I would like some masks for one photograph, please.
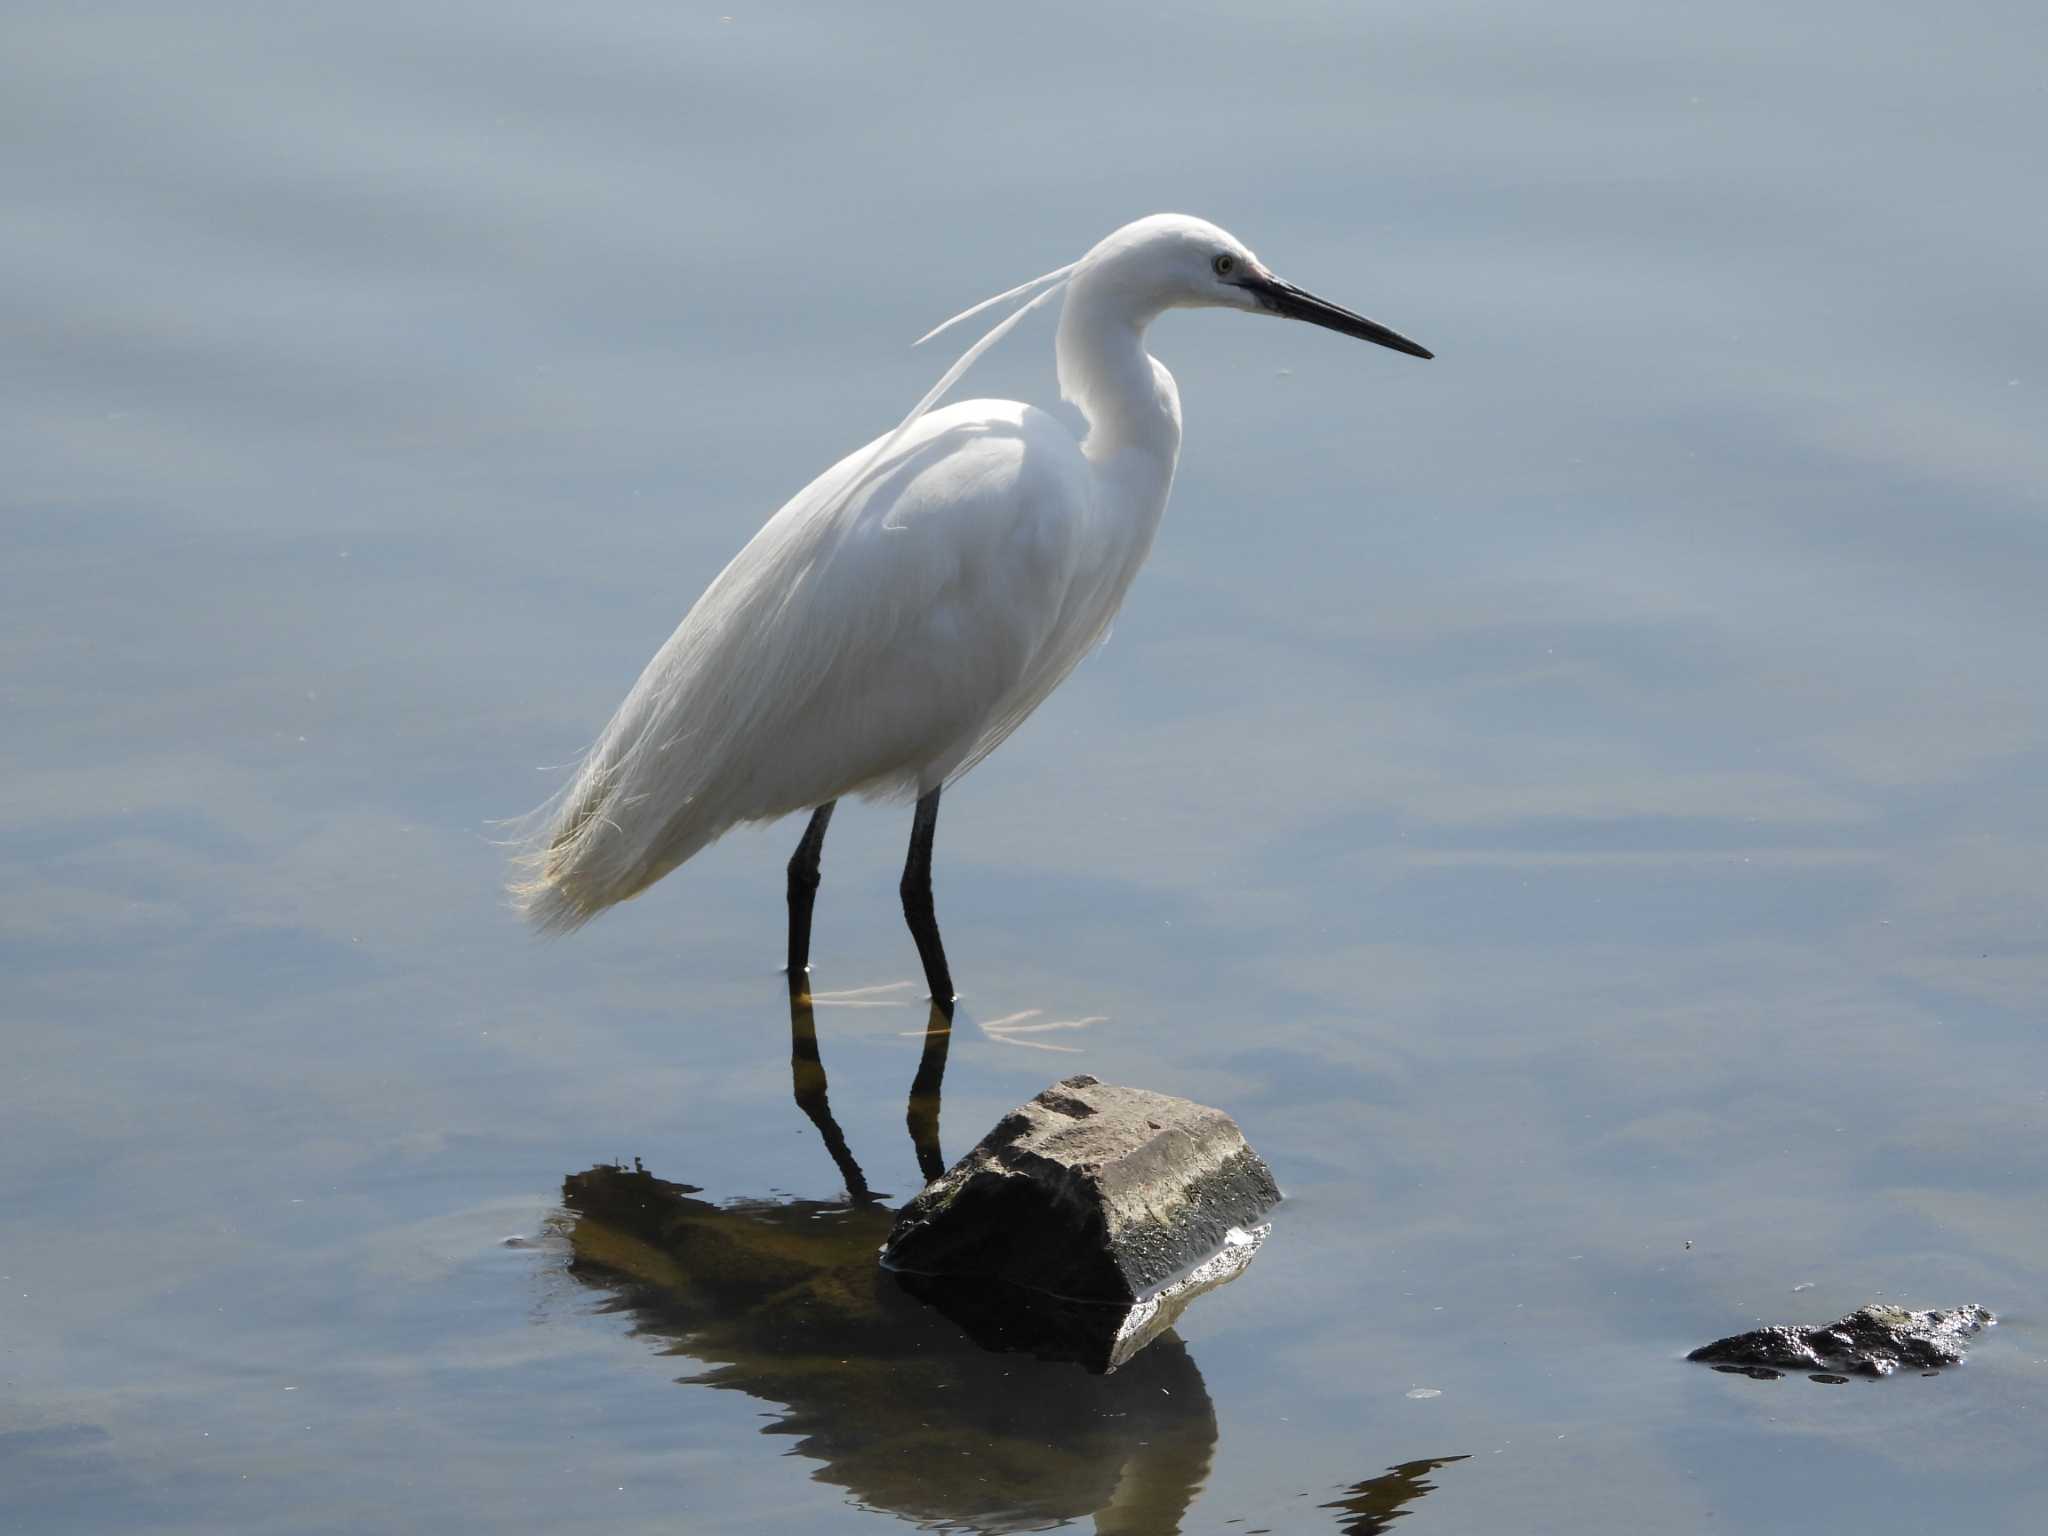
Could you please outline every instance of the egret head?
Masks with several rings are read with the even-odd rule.
[[[1384,326],[1312,294],[1278,277],[1241,241],[1214,224],[1186,215],[1160,214],[1129,223],[1099,243],[1079,265],[1075,278],[1086,276],[1091,285],[1120,291],[1135,305],[1161,309],[1176,307],[1227,307],[1305,321],[1427,360],[1433,353]]]

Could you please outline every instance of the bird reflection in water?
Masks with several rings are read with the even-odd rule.
[[[828,1083],[818,1044],[814,999],[806,970],[791,969],[788,975],[792,1085],[795,1103],[817,1130],[842,1177],[849,1199],[859,1205],[877,1201],[830,1108]],[[930,1004],[919,1063],[909,1093],[905,1116],[921,1176],[928,1182],[944,1171],[945,1165],[939,1142],[939,1118],[942,1088],[956,1005],[934,999]]]
[[[914,985],[898,983],[834,993],[813,993],[807,961],[809,907],[797,882],[791,881],[790,962],[787,972],[793,1095],[797,1106],[817,1129],[854,1203],[876,1200],[831,1109],[827,1078],[819,1047],[815,1012],[818,1006],[895,1006],[899,999],[890,996]],[[928,1183],[946,1170],[938,1134],[942,1086],[959,1004],[949,992],[935,992],[930,999],[919,1062],[909,1092],[905,1118],[921,1177]],[[1035,1008],[974,1024],[981,1036],[995,1044],[1048,1051],[1070,1051],[1076,1048],[1039,1038],[1050,1032],[1068,1032],[1107,1022],[1102,1015],[1046,1021]],[[936,922],[931,925],[930,946],[943,958]]]

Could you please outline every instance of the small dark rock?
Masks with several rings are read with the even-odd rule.
[[[1996,1320],[1989,1310],[1974,1304],[1951,1310],[1914,1311],[1901,1307],[1871,1304],[1834,1323],[1809,1327],[1773,1326],[1716,1341],[1691,1352],[1687,1358],[1768,1380],[1780,1371],[1814,1372],[1813,1379],[1835,1382],[1847,1375],[1888,1376],[1902,1366],[1928,1371],[1961,1362],[1965,1354],[1965,1340]]]
[[[1004,1117],[984,1140],[902,1209],[883,1252],[882,1263],[903,1275],[1001,1282],[1069,1300],[1126,1306],[1141,1301],[1223,1251],[1232,1229],[1247,1229],[1281,1197],[1272,1175],[1227,1114],[1179,1098],[1112,1085],[1082,1074],[1062,1081]]]

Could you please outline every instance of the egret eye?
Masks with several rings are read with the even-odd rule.
[[[1227,277],[1235,270],[1237,263],[1236,258],[1232,254],[1224,253],[1216,256],[1212,264],[1214,270],[1219,277]]]

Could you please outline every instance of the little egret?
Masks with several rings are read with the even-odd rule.
[[[811,812],[787,871],[789,976],[794,990],[805,972],[824,835],[841,796],[916,800],[900,895],[934,1001],[949,1007],[955,993],[935,920],[930,870],[940,792],[1003,742],[1101,639],[1150,548],[1168,499],[1182,434],[1177,385],[1144,345],[1147,326],[1168,308],[1219,307],[1299,319],[1426,360],[1433,354],[1395,332],[1278,278],[1243,243],[1213,224],[1183,215],[1153,215],[1117,229],[1077,262],[975,306],[930,334],[1012,299],[1020,305],[969,349],[894,431],[833,465],[780,509],[710,585],[648,665],[569,783],[543,810],[514,892],[523,913],[541,931],[566,931],[645,889],[737,824]],[[1032,310],[1064,294],[1055,350],[1062,405],[1050,411],[1003,399],[932,407],[970,365]]]

